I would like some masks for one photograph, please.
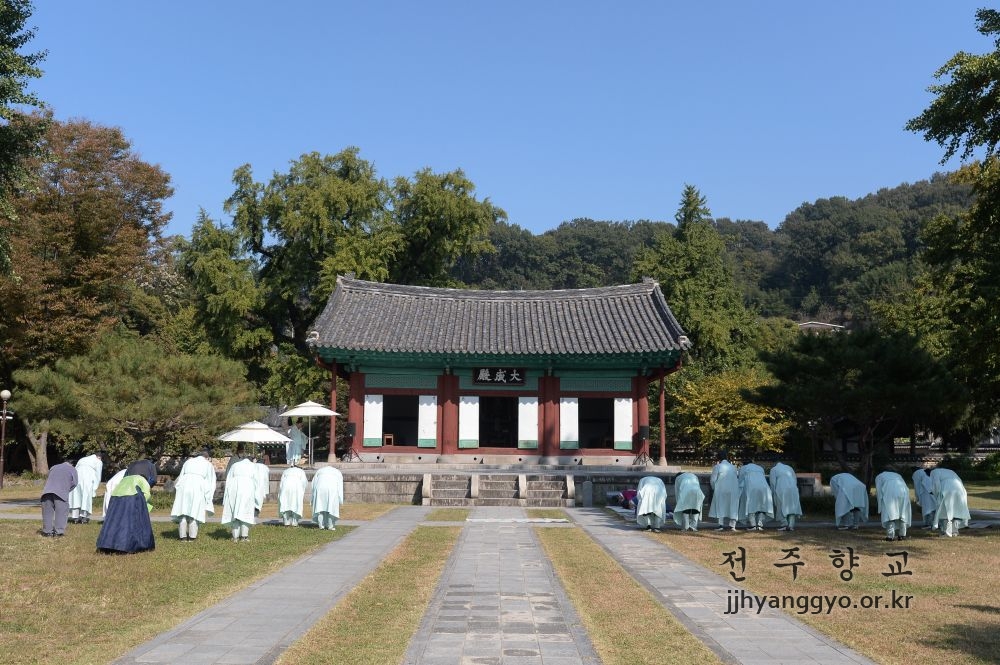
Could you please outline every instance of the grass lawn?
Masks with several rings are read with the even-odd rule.
[[[688,663],[719,663],[718,658],[699,640],[691,634],[614,560],[579,528],[534,527],[536,532],[558,576],[582,621],[604,665],[628,665],[665,662]]]
[[[252,528],[250,543],[233,544],[229,530],[217,524],[204,525],[196,542],[179,542],[173,522],[153,522],[157,548],[151,552],[125,556],[104,555],[94,552],[100,524],[70,525],[64,539],[42,538],[35,533],[41,524],[22,520],[0,521],[0,552],[4,582],[0,586],[0,663],[87,664],[108,662],[252,582],[283,567],[312,550],[347,534],[352,526],[331,531],[258,525]]]
[[[820,528],[799,529],[792,533],[766,531],[762,533],[702,531],[695,535],[668,531],[653,537],[730,580],[730,566],[724,564],[728,552],[746,551],[745,581],[738,584],[755,593],[798,596],[849,595],[851,608],[834,607],[830,612],[799,614],[797,608],[785,611],[881,663],[902,664],[917,662],[941,664],[996,663],[1000,649],[1000,605],[996,582],[1000,558],[1000,533],[996,528],[963,530],[958,538],[945,538],[917,528],[906,542],[884,542],[884,532],[870,522],[868,527],[857,532]],[[850,582],[839,577],[845,568],[834,568],[834,548],[846,554],[850,547],[859,558]],[[897,607],[874,609],[852,606],[866,594],[883,596],[880,605],[890,604],[894,592],[898,599]],[[801,561],[796,581],[792,579],[792,568],[773,565]],[[910,571],[911,575],[883,576],[883,572]],[[796,547],[798,558],[786,558],[786,550]],[[912,596],[908,608],[898,606],[906,603],[900,596]],[[907,559],[896,553],[907,552]]]
[[[430,601],[446,562],[461,530],[460,526],[448,527],[419,527],[381,563],[379,567],[278,659],[278,664],[313,665],[335,663],[342,665],[395,665],[401,662],[411,637],[416,631]]]

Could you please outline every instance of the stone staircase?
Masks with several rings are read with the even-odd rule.
[[[557,474],[475,473],[467,474],[439,474],[424,474],[421,492],[423,505],[436,506],[510,506],[533,507],[570,507],[575,505],[575,492],[573,476]]]

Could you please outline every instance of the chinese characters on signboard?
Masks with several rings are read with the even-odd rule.
[[[477,385],[494,385],[525,386],[525,372],[524,368],[507,367],[479,367],[473,369],[473,383]]]

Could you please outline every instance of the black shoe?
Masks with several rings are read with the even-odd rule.
[[[63,533],[53,533],[49,535],[52,537],[59,538],[65,537]]]
[[[47,537],[51,537],[55,535],[55,534],[51,532],[47,532],[41,529],[40,528],[37,532],[40,536]]]
[[[81,524],[88,524],[90,523],[90,519],[88,518],[83,518],[78,522]]]

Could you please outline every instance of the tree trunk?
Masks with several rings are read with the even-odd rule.
[[[38,427],[42,428],[37,432],[31,423],[23,420],[29,440],[28,452],[32,467],[33,472],[40,475],[47,475],[49,471],[49,466],[47,458],[47,438],[48,434],[47,421]]]

